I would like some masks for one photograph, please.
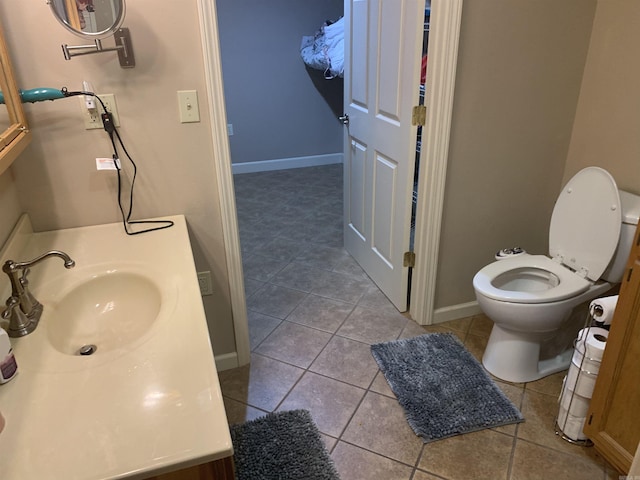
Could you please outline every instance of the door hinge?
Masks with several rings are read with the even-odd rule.
[[[415,267],[415,252],[414,252],[409,251],[404,253],[403,262],[403,266],[406,267]]]
[[[593,418],[593,414],[591,414],[588,421],[588,425],[591,425]]]
[[[633,268],[630,268],[628,271],[627,277],[626,281],[628,282],[630,281],[633,270]]]
[[[424,126],[426,121],[426,106],[424,105],[413,106],[412,115],[412,125]]]

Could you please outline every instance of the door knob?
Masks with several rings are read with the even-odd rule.
[[[337,118],[345,125],[349,125],[349,115],[345,113],[341,116]]]

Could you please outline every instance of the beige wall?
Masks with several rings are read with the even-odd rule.
[[[604,167],[612,174],[620,188],[640,195],[640,63],[638,59],[638,47],[640,43],[640,3],[636,0],[599,0],[591,40],[576,116],[571,143],[564,173],[565,182],[582,168],[593,165]]]
[[[449,159],[435,303],[436,309],[475,301],[472,278],[481,267],[492,261],[494,253],[501,248],[518,245],[534,253],[545,253],[547,249],[548,222],[562,179],[595,9],[595,0],[537,1],[489,0],[464,2]]]
[[[0,177],[0,247],[6,240],[22,212],[19,202],[16,184],[12,171],[9,169],[3,173]]]
[[[15,67],[20,88],[67,86],[71,90],[81,89],[83,79],[91,82],[98,93],[115,93],[121,124],[120,132],[140,171],[136,186],[134,218],[179,214],[186,214],[198,270],[210,270],[214,278],[215,295],[204,298],[215,353],[219,355],[235,350],[215,169],[208,114],[196,0],[165,2],[142,0],[128,2],[125,26],[130,27],[137,65],[134,69],[120,69],[115,53],[86,56],[65,61],[60,47],[61,43],[82,44],[87,42],[67,32],[56,22],[44,0],[5,0],[0,3],[0,13]],[[36,231],[120,221],[116,200],[116,182],[113,172],[95,172],[95,157],[110,157],[112,152],[108,138],[103,130],[85,130],[77,97],[25,106],[27,116],[34,133],[33,142],[12,167],[21,209],[29,213]],[[201,123],[179,124],[176,90],[196,89],[200,96]],[[3,177],[0,187],[2,193],[5,181]]]

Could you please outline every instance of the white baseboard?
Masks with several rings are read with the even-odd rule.
[[[237,351],[230,353],[219,355],[215,355],[215,360],[216,368],[218,372],[232,369],[239,367]]]
[[[480,314],[483,313],[476,301],[435,309],[433,317],[433,323],[435,324],[457,319],[464,318]]]
[[[299,168],[343,163],[343,153],[335,153],[333,154],[328,154],[286,158],[251,162],[235,163],[232,164],[232,174],[238,174],[287,169]]]

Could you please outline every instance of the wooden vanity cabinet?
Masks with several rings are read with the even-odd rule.
[[[0,105],[0,109],[6,108],[7,114],[0,115],[0,119],[4,119],[0,123],[0,175],[8,168],[15,159],[24,149],[31,140],[31,133],[29,132],[18,89],[16,84],[3,33],[2,25],[0,23],[0,90],[4,96],[5,106]],[[4,121],[8,117],[8,122]]]
[[[618,301],[591,402],[584,431],[604,458],[622,473],[628,474],[637,447],[640,440],[640,226],[636,231],[632,249],[622,283]]]
[[[196,466],[173,472],[164,474],[149,478],[148,480],[235,480],[233,457],[226,457],[226,458]]]

